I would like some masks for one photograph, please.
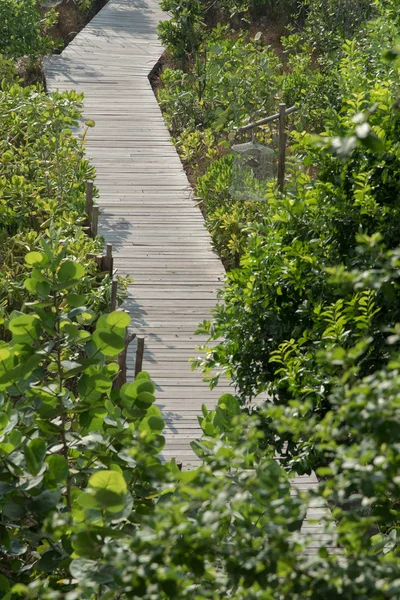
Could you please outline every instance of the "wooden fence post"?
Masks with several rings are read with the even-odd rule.
[[[127,377],[127,352],[129,344],[135,339],[136,335],[135,333],[128,333],[127,331],[125,338],[125,343],[124,350],[119,354],[118,358],[118,362],[120,369],[117,377],[115,381],[115,388],[119,389],[126,383]]]
[[[136,359],[135,360],[135,378],[142,370],[143,362],[144,350],[145,338],[142,336],[138,336],[137,339]]]
[[[286,107],[285,103],[279,103],[279,137],[278,144],[279,142],[278,161],[278,171],[277,175],[278,187],[280,191],[283,191],[285,176],[286,147]]]
[[[110,312],[112,312],[116,310],[117,306],[117,299],[118,281],[117,279],[113,279],[111,285],[111,291],[110,308]]]
[[[95,205],[92,209],[92,217],[91,221],[90,228],[91,237],[94,238],[97,236],[98,232],[98,227],[99,207]]]
[[[113,273],[113,263],[112,248],[112,244],[107,244],[106,247],[106,253],[104,257],[103,256],[103,261],[102,270],[104,271],[108,271],[111,277],[112,277]]]
[[[86,203],[85,210],[87,217],[87,222],[90,226],[92,218],[93,202],[93,181],[88,181],[86,184]]]

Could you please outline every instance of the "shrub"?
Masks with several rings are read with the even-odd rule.
[[[178,0],[162,0],[161,7],[164,11],[170,13],[171,17],[169,20],[163,21],[158,25],[158,33],[161,41],[175,58],[182,61],[184,66],[188,59],[196,54],[204,37],[203,9],[201,3],[197,0],[187,3],[183,3]]]
[[[367,21],[377,14],[375,2],[370,0],[355,0],[342,2],[341,0],[303,0],[303,6],[306,12],[305,29],[305,38],[312,39],[316,46],[319,52],[330,52],[339,49],[343,41],[352,38],[355,34],[360,35],[360,31]]]
[[[224,341],[206,355],[202,366],[223,368],[231,375],[243,402],[267,390],[275,404],[288,405],[295,397],[310,401],[316,414],[321,416],[331,409],[328,399],[331,386],[337,374],[332,365],[319,365],[318,353],[332,346],[346,352],[368,335],[373,339],[367,350],[357,362],[359,376],[365,376],[385,363],[388,351],[382,329],[393,327],[399,318],[399,296],[397,285],[384,285],[378,293],[364,296],[345,286],[339,289],[332,281],[327,268],[342,264],[344,269],[369,270],[376,264],[376,256],[358,249],[361,240],[368,239],[378,232],[386,249],[396,248],[400,214],[397,202],[397,133],[399,122],[395,99],[385,81],[370,91],[358,94],[356,103],[350,99],[348,113],[343,112],[338,133],[343,135],[350,126],[352,135],[317,140],[318,148],[312,149],[305,162],[319,168],[319,179],[314,179],[303,173],[295,188],[288,188],[284,198],[271,192],[268,198],[269,207],[257,232],[250,237],[239,269],[228,274],[228,283],[212,324],[206,322],[204,329]],[[368,112],[353,115],[356,110],[365,109],[367,97],[369,102],[379,101],[367,124]]]
[[[204,59],[201,78],[195,67],[188,73],[169,69],[162,74],[163,87],[159,92],[159,101],[165,113],[167,122],[174,136],[178,136],[186,129],[213,129],[216,133],[229,131],[260,114],[268,113],[275,104],[274,96],[276,89],[278,60],[273,52],[256,41],[247,40],[243,37],[231,36],[228,29],[220,27],[212,32],[204,46]]]
[[[81,114],[82,97],[73,92],[48,95],[34,87],[25,88],[13,84],[0,95],[0,106],[3,117],[0,124],[0,262],[1,266],[0,289],[0,302],[7,311],[21,308],[27,293],[24,284],[26,269],[24,258],[26,251],[40,248],[41,241],[48,237],[50,229],[60,229],[68,242],[70,254],[84,260],[86,253],[98,252],[100,246],[99,241],[90,239],[84,231],[85,221],[85,190],[87,181],[94,178],[94,170],[84,156],[85,135],[80,139],[73,136],[71,128],[75,127]],[[90,270],[93,276],[86,290],[94,305],[105,302],[100,299],[105,290],[101,281],[95,282],[95,268],[92,264]]]
[[[12,58],[18,58],[24,55],[28,54],[33,57],[48,53],[53,48],[53,42],[47,35],[43,33],[55,20],[55,16],[51,11],[43,18],[40,12],[36,0],[2,0],[0,7],[0,53]]]
[[[154,492],[153,482],[162,466],[156,456],[165,443],[161,433],[164,426],[159,409],[153,406],[155,386],[145,372],[118,391],[111,389],[120,367],[114,360],[125,346],[125,333],[131,319],[125,312],[116,311],[108,315],[100,315],[87,307],[87,298],[82,292],[81,282],[85,276],[85,267],[70,256],[62,235],[55,232],[47,242],[43,241],[41,250],[28,253],[25,258],[29,276],[24,282],[33,299],[22,311],[13,311],[5,322],[12,341],[0,343],[1,437],[1,489],[3,573],[14,573],[19,584],[50,576],[51,586],[61,591],[66,587],[72,552],[84,559],[92,555],[92,549],[104,538],[121,530],[121,523],[141,519],[140,514],[150,511]],[[8,580],[2,575],[2,590]]]

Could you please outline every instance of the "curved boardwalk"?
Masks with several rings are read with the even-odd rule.
[[[222,285],[224,274],[222,264],[211,248],[211,241],[200,212],[193,201],[190,186],[170,137],[147,76],[164,51],[157,38],[156,25],[164,17],[157,0],[111,0],[60,55],[49,58],[45,67],[48,89],[74,89],[85,94],[85,119],[95,119],[96,127],[89,132],[88,153],[97,169],[96,184],[100,192],[99,204],[101,209],[99,231],[108,243],[113,243],[114,265],[119,272],[133,275],[135,283],[129,286],[129,297],[125,304],[131,315],[134,330],[146,336],[144,368],[150,372],[158,387],[157,400],[167,424],[167,445],[163,454],[165,459],[174,456],[186,466],[197,463],[189,442],[200,434],[197,419],[203,403],[211,408],[228,386],[220,384],[212,393],[199,373],[190,371],[188,359],[196,354],[195,347],[204,340],[193,334],[199,322],[209,317],[209,312],[216,302],[216,290]],[[299,489],[314,487],[317,479],[313,476],[295,478],[292,485]],[[320,528],[317,524],[307,523],[304,528],[318,537]],[[317,520],[326,510],[322,507],[313,509],[311,517]],[[132,376],[134,344],[129,355],[128,375]]]

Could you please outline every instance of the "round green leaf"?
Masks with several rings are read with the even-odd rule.
[[[135,378],[135,381],[141,380],[150,381],[150,376],[148,372],[144,371],[141,372],[137,374]]]
[[[140,393],[139,393],[135,402],[135,405],[143,409],[151,406],[156,399],[154,395],[149,392],[145,391]]]
[[[6,150],[8,151],[3,152],[1,156],[1,160],[4,162],[10,162],[13,160],[14,156],[13,152],[10,150]]]
[[[57,483],[61,483],[65,481],[69,474],[69,470],[67,461],[64,456],[56,454],[58,455],[50,455],[46,460],[47,465],[48,463],[50,473]]]
[[[118,512],[124,508],[124,498],[127,492],[127,486],[124,478],[120,472],[109,470],[100,471],[92,475],[89,480],[88,485],[93,491],[97,502],[102,509],[111,512]]]
[[[68,282],[72,280],[79,279],[83,277],[85,273],[85,269],[81,264],[70,260],[63,262],[58,273],[58,281],[64,283]]]
[[[129,314],[124,311],[115,311],[107,315],[106,321],[109,326],[113,327],[115,326],[120,328],[124,328],[128,327],[131,322],[131,318]]]
[[[123,401],[127,401],[128,403],[132,403],[136,400],[138,392],[137,391],[137,385],[134,381],[130,383],[126,383],[121,387],[120,392],[120,396]]]
[[[33,251],[34,252],[29,252],[25,257],[25,262],[29,265],[39,265],[42,263],[44,256],[43,254],[39,252]]]
[[[148,422],[150,429],[154,432],[162,432],[165,426],[164,420],[160,417],[156,416],[153,416],[149,417]]]
[[[1,592],[5,592],[9,591],[10,587],[10,583],[9,581],[4,575],[0,574],[0,590]]]
[[[73,308],[79,307],[85,305],[86,299],[87,298],[83,295],[74,293],[69,293],[71,294],[68,294],[66,299],[69,306]]]
[[[113,470],[102,470],[95,473],[90,477],[88,482],[88,486],[96,491],[106,489],[114,492],[117,494],[124,495],[127,491],[127,485],[123,476],[120,472]]]
[[[77,496],[76,501],[81,507],[91,509],[98,509],[99,507],[95,498],[93,494],[87,492],[83,492]]]
[[[46,454],[46,445],[43,439],[39,438],[36,438],[29,443],[24,449],[24,453],[28,470],[32,475],[36,476],[40,469],[42,463]]]
[[[92,339],[95,345],[100,351],[103,355],[107,356],[114,357],[121,353],[125,346],[125,341],[124,337],[114,332],[100,331],[96,330],[92,336]]]
[[[134,380],[137,384],[137,389],[138,393],[145,392],[149,392],[150,394],[154,394],[156,390],[156,386],[153,381],[148,381]]]
[[[40,331],[39,320],[36,316],[26,314],[22,314],[11,319],[8,327],[11,332],[14,341],[20,343],[29,343],[36,340],[39,336]]]
[[[0,350],[0,361],[3,361],[10,357],[10,352],[7,347],[1,347]]]

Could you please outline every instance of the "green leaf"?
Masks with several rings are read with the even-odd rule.
[[[360,139],[361,143],[368,149],[372,151],[377,153],[381,153],[385,149],[385,145],[383,141],[376,134],[371,131],[368,135],[363,138]]]
[[[3,361],[10,357],[10,352],[8,348],[4,346],[2,347],[0,347],[0,361]]]
[[[93,490],[96,500],[101,508],[113,512],[117,512],[123,509],[124,505],[124,498],[127,492],[127,486],[124,478],[122,474],[116,471],[110,470],[104,470],[94,474],[89,478],[88,487]]]
[[[68,477],[69,473],[68,463],[64,456],[57,454],[49,456],[46,460],[47,465],[48,463],[50,473],[51,475],[57,483],[61,483],[65,481]]]
[[[139,379],[135,379],[135,384],[137,385],[137,389],[138,393],[147,392],[151,393],[149,394],[154,394],[156,390],[156,386],[154,382],[150,381],[143,381]]]
[[[105,584],[113,581],[113,574],[110,568],[100,564],[96,561],[84,558],[73,559],[69,568],[72,577],[78,581],[86,585],[90,584],[92,582],[98,584]]]
[[[40,333],[40,322],[38,317],[34,315],[24,314],[17,315],[17,313],[13,312],[10,317],[10,321],[8,327],[12,334],[13,340],[14,341],[21,344],[26,343],[31,343],[39,337]]]
[[[77,496],[76,501],[81,507],[91,509],[97,509],[100,507],[99,506],[94,495],[90,493],[86,492],[83,492]]]
[[[138,393],[138,389],[137,391],[138,386],[136,382],[132,382],[130,383],[126,383],[121,387],[120,392],[120,396],[122,400],[126,402],[130,405],[136,400]]]
[[[83,266],[79,263],[74,261],[68,260],[63,262],[58,272],[58,281],[62,283],[67,283],[73,280],[78,280],[82,278],[85,274],[85,270]]]
[[[162,417],[162,414],[159,408],[153,405],[147,410],[147,416],[140,422],[139,427],[139,431],[147,431],[153,433],[158,433],[162,432],[165,426],[165,423]]]
[[[9,581],[4,575],[0,574],[0,591],[2,592],[6,592],[10,590],[10,583]]]
[[[111,357],[115,357],[122,352],[125,346],[125,337],[118,334],[114,332],[102,331],[97,331],[97,328],[92,337],[92,339],[95,345],[100,351],[103,355]]]
[[[12,497],[4,504],[3,509],[3,515],[8,518],[14,520],[24,518],[27,512],[26,499],[19,497]]]
[[[34,251],[33,252],[29,252],[25,257],[25,262],[29,265],[39,265],[43,262],[44,255],[38,252]]]
[[[61,496],[61,491],[60,489],[53,491],[47,489],[37,496],[33,496],[29,504],[29,508],[31,512],[35,512],[41,515],[50,511],[57,506],[60,500]]]
[[[135,404],[138,408],[145,409],[149,407],[154,403],[156,399],[154,395],[149,392],[144,391],[146,392],[140,392],[137,397]]]
[[[86,296],[79,294],[73,293],[69,293],[71,294],[68,294],[66,299],[69,306],[73,308],[82,307],[80,306],[84,307],[86,300]]]
[[[46,444],[42,438],[36,438],[30,442],[24,449],[25,458],[27,463],[27,467],[29,471],[32,475],[37,475],[39,471],[45,457],[46,453]]]
[[[51,573],[57,569],[64,558],[60,553],[52,549],[50,549],[43,553],[40,559],[37,563],[37,567],[44,573]]]
[[[124,311],[115,311],[106,316],[106,321],[109,326],[114,327],[124,328],[128,327],[131,322],[131,318],[129,314]]]
[[[138,373],[135,378],[135,382],[139,380],[151,381],[149,380],[151,379],[149,373],[145,371],[141,371],[143,372]]]

